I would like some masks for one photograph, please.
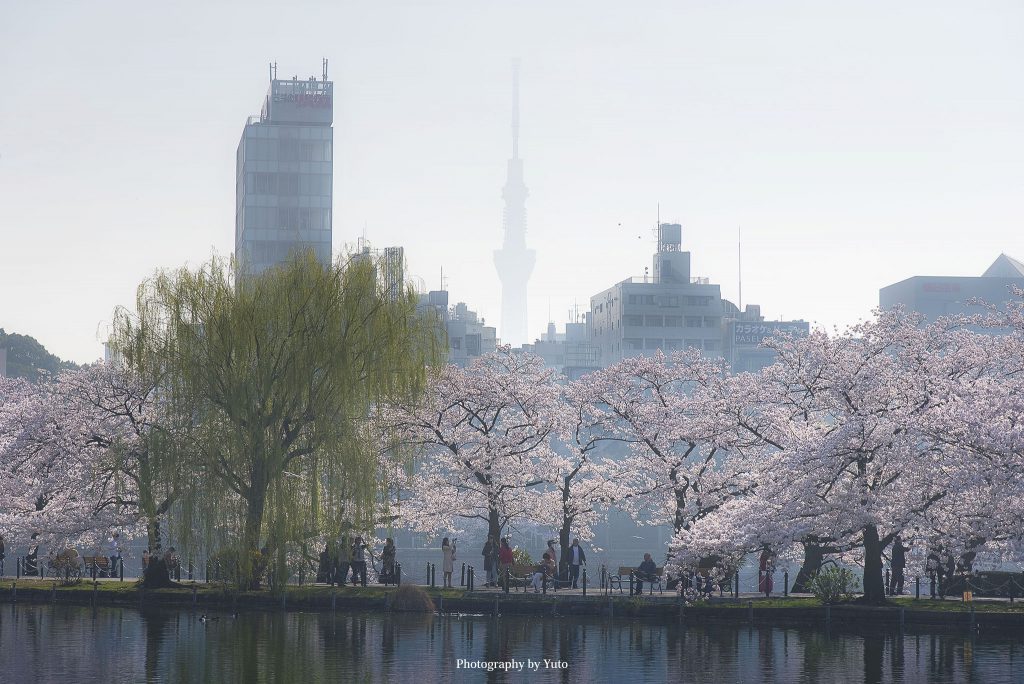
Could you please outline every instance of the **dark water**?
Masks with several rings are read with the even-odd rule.
[[[419,684],[465,681],[594,682],[636,683],[645,682],[1024,682],[1024,645],[1017,635],[920,634],[877,631],[869,633],[723,625],[681,627],[623,620],[512,617],[392,616],[363,613],[244,613],[234,620],[229,614],[204,623],[189,611],[0,604],[0,681],[30,684],[34,682],[413,682]],[[459,659],[474,662],[521,662],[526,670],[510,672],[459,668]]]

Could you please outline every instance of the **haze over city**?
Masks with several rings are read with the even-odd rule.
[[[573,304],[586,311],[590,296],[646,268],[653,250],[656,219],[681,223],[683,248],[693,253],[693,274],[721,284],[723,296],[737,301],[737,228],[743,235],[743,302],[760,304],[766,317],[842,326],[869,315],[882,287],[915,275],[980,275],[999,253],[1023,256],[1024,102],[1018,79],[1024,56],[1024,7],[1016,3],[856,3],[648,3],[641,9],[616,3],[341,3],[288,8],[265,3],[186,3],[167,8],[105,3],[54,8],[28,4],[7,7],[0,31],[0,53],[12,81],[0,102],[0,326],[33,336],[62,358],[86,363],[102,355],[101,335],[115,305],[133,305],[136,285],[156,269],[196,265],[234,248],[236,146],[246,117],[257,112],[268,87],[267,62],[277,62],[280,77],[317,75],[326,56],[334,86],[334,254],[364,236],[376,246],[404,246],[411,274],[424,290],[445,287],[495,326],[499,321],[501,291],[492,256],[502,240],[502,188],[511,151],[511,63],[520,59],[520,150],[528,189],[527,244],[538,253],[529,288],[529,335],[538,338],[550,319],[561,325]]]

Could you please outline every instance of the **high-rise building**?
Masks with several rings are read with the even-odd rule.
[[[330,263],[332,255],[333,121],[333,83],[327,80],[327,63],[325,59],[322,78],[280,80],[276,78],[276,67],[271,67],[270,86],[259,116],[248,117],[237,151],[235,255],[244,274],[257,274],[288,259],[293,253],[308,249],[323,263]]]
[[[504,206],[504,236],[502,248],[494,252],[495,263],[502,286],[501,320],[500,337],[504,344],[520,345],[528,341],[527,308],[527,284],[535,263],[536,253],[526,247],[526,212],[525,203],[528,193],[523,177],[523,162],[519,157],[518,64],[513,72],[512,158],[508,160],[506,183],[503,190]]]

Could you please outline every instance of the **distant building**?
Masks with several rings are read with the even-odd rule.
[[[707,278],[691,278],[689,252],[681,251],[681,225],[662,223],[658,229],[658,250],[653,259],[653,273],[626,279],[591,297],[592,340],[598,349],[600,366],[604,367],[631,356],[650,354],[659,349],[667,352],[688,347],[700,349],[710,355],[722,355],[722,321],[724,309],[719,285],[710,283]]]
[[[447,345],[447,362],[464,368],[472,359],[495,351],[497,347],[496,328],[492,326],[486,326],[484,319],[478,317],[477,313],[468,309],[466,303],[460,302],[449,308],[448,290],[429,291],[426,295],[421,295],[417,310],[423,312],[431,310],[437,315],[444,328]]]
[[[699,349],[705,356],[722,357],[738,372],[755,371],[772,363],[775,354],[770,350],[758,347],[763,338],[780,331],[806,336],[810,325],[803,321],[764,321],[759,306],[749,305],[741,312],[735,304],[722,298],[720,286],[704,278],[691,276],[691,254],[681,249],[682,227],[678,224],[661,223],[658,229],[658,250],[653,259],[652,269],[643,276],[629,278],[592,297],[590,335],[598,351],[598,362],[602,368],[632,356],[653,354],[657,350],[669,352],[686,348]]]
[[[375,249],[363,237],[357,243],[357,249],[352,257],[352,261],[368,260],[373,264],[378,283],[385,291],[389,300],[393,302],[401,298],[405,291],[405,276],[406,268],[403,247],[388,247],[381,249]]]
[[[600,369],[598,348],[591,339],[589,327],[590,313],[583,314],[583,321],[565,323],[565,333],[557,333],[554,323],[549,323],[547,332],[531,344],[523,344],[520,350],[532,353],[542,358],[546,365],[565,375],[570,380],[575,380],[589,373]]]
[[[330,263],[332,254],[333,128],[333,83],[327,80],[325,59],[323,78],[278,80],[274,71],[260,115],[249,117],[238,146],[236,164],[236,211],[235,254],[243,273],[256,274],[286,261],[293,252],[310,249],[321,263]]]
[[[1002,253],[980,277],[941,276],[915,276],[883,288],[879,292],[880,308],[889,309],[899,305],[910,311],[919,313],[931,320],[946,315],[980,313],[984,309],[967,303],[974,298],[998,306],[1002,306],[1012,299],[1011,288],[1015,286],[1024,288],[1024,264]]]

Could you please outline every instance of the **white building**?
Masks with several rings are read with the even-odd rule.
[[[447,361],[464,368],[472,359],[495,351],[497,347],[496,327],[485,325],[485,321],[481,318],[462,301],[452,307],[448,306],[449,294],[447,290],[429,291],[426,295],[421,295],[417,310],[423,312],[432,310],[438,317],[444,328],[447,346]]]

